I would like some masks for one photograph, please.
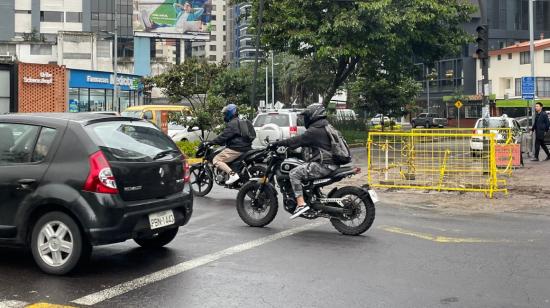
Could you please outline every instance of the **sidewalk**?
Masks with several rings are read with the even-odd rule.
[[[524,154],[525,166],[513,170],[512,176],[501,175],[500,178],[507,180],[508,195],[498,193],[491,199],[485,197],[483,193],[461,192],[442,192],[405,189],[401,190],[389,189],[381,189],[377,190],[381,200],[382,204],[390,204],[394,205],[436,209],[448,212],[474,212],[478,213],[499,212],[525,212],[550,214],[550,161],[533,162]],[[355,165],[362,168],[362,174],[343,181],[340,184],[363,185],[367,183],[366,151],[354,148],[353,153]]]

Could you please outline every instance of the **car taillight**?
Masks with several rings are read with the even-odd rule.
[[[184,183],[189,183],[190,181],[190,171],[189,173],[190,167],[189,165],[186,160],[185,162],[184,160],[183,165],[183,177]]]
[[[293,126],[289,128],[289,132],[291,136],[293,135],[297,135],[298,130],[297,127],[298,126]]]
[[[86,191],[109,194],[118,194],[119,192],[117,188],[115,177],[107,160],[102,152],[98,151],[93,154],[89,157],[89,161],[90,169],[86,182],[84,186],[84,190]]]

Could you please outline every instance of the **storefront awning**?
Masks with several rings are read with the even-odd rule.
[[[527,100],[517,99],[509,99],[507,100],[497,100],[496,103],[496,107],[505,108],[523,107],[525,108],[530,107],[530,106]],[[536,100],[536,102],[540,102],[544,104],[545,105],[550,105],[550,100],[548,99],[542,99],[540,100]]]

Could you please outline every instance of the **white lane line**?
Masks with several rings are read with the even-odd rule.
[[[22,308],[28,305],[28,303],[26,302],[14,300],[3,300],[5,301],[0,301],[0,308]]]
[[[117,285],[80,298],[72,301],[72,303],[89,306],[97,304],[104,301],[148,285],[171,277],[226,257],[252,249],[262,245],[312,229],[326,223],[327,222],[316,222],[287,230],[255,240],[241,244],[210,254],[177,264],[167,268]]]

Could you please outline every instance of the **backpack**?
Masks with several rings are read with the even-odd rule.
[[[352,160],[351,153],[349,147],[347,143],[339,131],[335,129],[332,125],[328,125],[324,127],[331,141],[331,152],[332,160],[335,164],[342,165],[349,164]]]
[[[256,137],[256,132],[251,121],[247,120],[238,119],[238,125],[241,137],[250,139],[249,140],[249,141],[253,141]]]

